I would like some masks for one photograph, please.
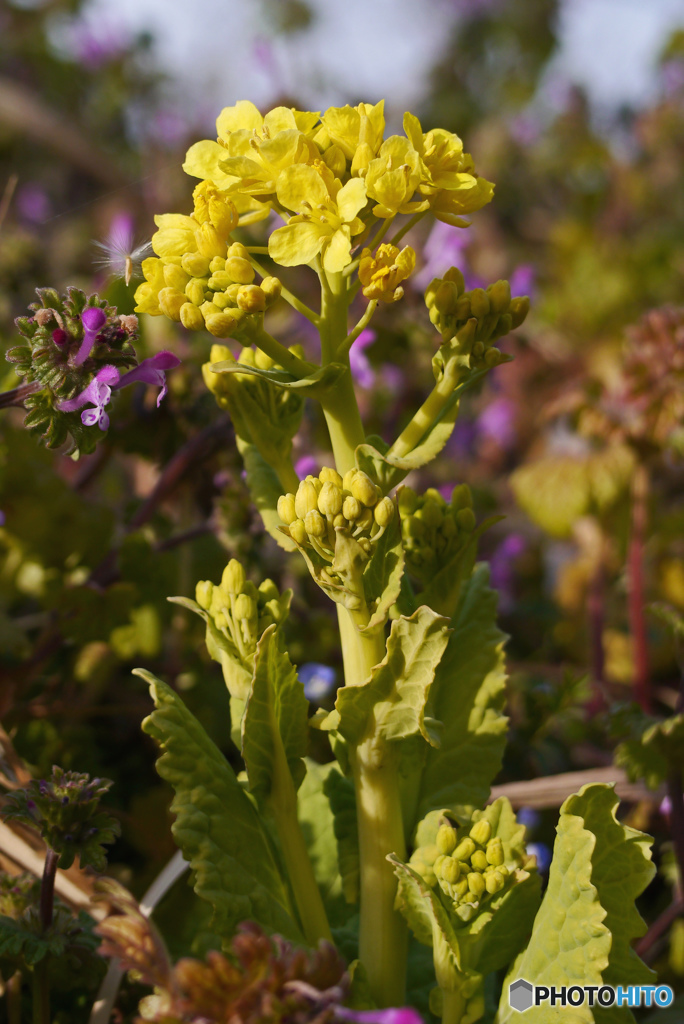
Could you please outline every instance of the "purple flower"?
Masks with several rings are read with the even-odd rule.
[[[515,425],[516,405],[508,398],[501,396],[490,402],[478,418],[477,423],[478,432],[488,438],[494,441],[505,451],[514,447],[517,440]]]
[[[48,220],[52,212],[52,205],[48,195],[42,187],[34,183],[28,183],[17,190],[16,204],[19,214],[24,220],[34,224],[41,224]]]
[[[84,336],[80,347],[74,359],[74,366],[81,366],[89,356],[94,345],[98,334],[106,322],[107,316],[104,310],[98,307],[88,307],[82,313],[81,318],[84,328]]]
[[[458,228],[437,220],[427,239],[423,250],[426,262],[422,269],[414,278],[416,285],[421,289],[425,289],[435,277],[441,277],[452,265],[464,270],[465,262],[464,250],[470,242],[470,233],[468,229]]]
[[[351,373],[360,386],[368,389],[372,388],[375,381],[375,374],[365,354],[364,350],[376,340],[376,332],[370,328],[364,329],[354,342],[349,353]]]
[[[510,534],[494,551],[490,559],[490,576],[492,587],[498,591],[500,608],[501,612],[510,612],[514,606],[515,578],[515,562],[525,549],[526,543],[525,538],[520,534]]]
[[[139,381],[161,388],[157,401],[157,407],[167,392],[165,373],[179,364],[180,360],[170,352],[162,351],[142,362],[136,367],[121,377],[117,368],[109,364],[102,367],[87,387],[75,398],[61,402],[57,407],[61,412],[72,412],[86,405],[92,406],[82,412],[81,419],[84,425],[89,426],[97,424],[102,431],[107,430],[109,426],[109,418],[106,412],[106,406],[110,403],[112,391],[132,383]]]
[[[335,689],[336,674],[333,668],[324,664],[312,662],[302,664],[298,670],[299,678],[303,685],[305,695],[310,702],[319,703],[327,697]]]
[[[417,1011],[410,1007],[392,1007],[382,1010],[355,1011],[344,1007],[337,1007],[335,1013],[344,1020],[355,1022],[355,1024],[423,1024],[422,1018]]]
[[[314,456],[306,455],[298,459],[294,466],[297,476],[302,479],[309,475],[315,475],[318,473],[319,465],[318,461]]]
[[[536,272],[535,268],[530,264],[521,264],[512,273],[510,278],[511,296],[522,296],[526,295],[532,298],[535,286]]]

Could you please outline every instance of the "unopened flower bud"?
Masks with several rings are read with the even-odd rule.
[[[182,306],[186,301],[186,296],[172,287],[165,287],[159,291],[158,302],[162,313],[170,319],[180,322],[180,311]]]
[[[307,512],[304,522],[307,534],[312,537],[322,538],[326,536],[327,532],[326,522],[317,509]]]
[[[410,487],[404,486],[398,491],[398,503],[400,512],[402,516],[406,516],[415,512],[418,506],[418,500],[416,492]]]
[[[223,570],[221,583],[228,594],[236,595],[243,591],[245,586],[246,578],[244,569],[240,562],[232,558]]]
[[[212,581],[199,581],[196,586],[195,595],[197,604],[204,610],[209,610],[211,605],[214,587]]]
[[[191,277],[198,278],[203,278],[208,276],[210,265],[210,259],[198,253],[185,253],[181,259],[181,266]]]
[[[476,849],[476,845],[472,838],[466,837],[458,844],[453,854],[455,858],[461,861],[468,861]]]
[[[476,522],[475,516],[473,510],[469,508],[463,508],[458,511],[456,515],[456,519],[459,527],[465,531],[470,532],[475,528]]]
[[[447,856],[442,863],[440,873],[441,878],[446,882],[450,884],[453,884],[458,881],[460,874],[460,863],[452,857]]]
[[[472,855],[470,860],[472,867],[476,870],[481,872],[485,871],[488,866],[487,858],[483,850],[476,850]]]
[[[346,490],[351,492],[351,486],[353,481],[359,470],[355,467],[345,472],[343,479],[343,488]]]
[[[476,288],[471,291],[470,296],[470,303],[472,316],[481,319],[490,312],[490,304],[489,299],[485,290],[481,288]]]
[[[308,536],[303,519],[296,519],[289,527],[289,534],[293,541],[300,546],[304,546],[308,540]]]
[[[250,284],[241,286],[237,295],[237,303],[238,307],[246,312],[251,313],[263,312],[266,308],[266,294],[260,286],[255,284]]]
[[[352,480],[351,490],[352,496],[356,498],[365,505],[369,507],[375,505],[378,499],[378,489],[369,476],[364,472],[359,470]]]
[[[266,578],[258,585],[258,593],[262,601],[269,602],[278,599],[280,595],[277,587],[273,580]]]
[[[361,514],[363,507],[358,499],[350,495],[344,499],[342,510],[342,513],[347,520],[354,522]]]
[[[183,327],[189,330],[200,330],[204,328],[204,319],[198,306],[191,302],[184,302],[180,308],[180,321]]]
[[[239,283],[244,285],[253,283],[255,275],[255,271],[248,259],[237,256],[232,256],[226,260],[226,271],[233,282]]]
[[[484,361],[487,368],[492,369],[500,364],[504,360],[500,351],[494,347],[489,347],[484,354]]]
[[[214,291],[222,291],[232,285],[233,281],[229,273],[225,270],[218,270],[212,273],[208,280],[208,288]]]
[[[468,886],[466,874],[463,874],[454,885],[454,895],[460,898],[464,897],[468,891]]]
[[[209,263],[209,270],[212,275],[226,270],[225,269],[226,258],[221,256],[214,256]],[[206,276],[206,274],[200,274],[199,276]]]
[[[317,510],[317,504],[318,494],[312,482],[308,480],[305,480],[300,482],[295,498],[295,506],[297,517],[303,520],[309,511]]]
[[[464,293],[465,287],[465,282],[463,274],[458,267],[452,266],[444,275],[443,280],[455,283],[458,289],[459,295]]]
[[[434,307],[442,314],[447,315],[453,313],[459,297],[459,293],[457,285],[453,282],[443,280],[434,295],[433,302]]]
[[[378,526],[382,528],[387,527],[392,520],[394,515],[394,505],[392,501],[389,497],[383,497],[374,508],[374,519]]]
[[[509,308],[511,300],[510,283],[505,280],[499,280],[488,287],[487,292],[489,299],[490,307],[492,312],[502,314],[507,312]]]
[[[180,292],[184,291],[185,287],[191,276],[180,266],[173,264],[165,264],[163,271],[164,281],[167,286],[174,288]]]
[[[438,830],[436,838],[436,845],[440,852],[446,855],[453,853],[457,843],[457,833],[455,828],[448,824],[442,824]]]
[[[247,248],[240,242],[235,242],[230,245],[227,251],[228,258],[235,257],[242,258],[249,261],[249,253]]]
[[[505,880],[499,871],[495,871],[487,872],[484,876],[486,891],[490,894],[494,894],[500,891],[505,886]]]
[[[441,869],[443,864],[447,858],[444,854],[439,854],[435,859],[432,866],[434,874],[438,877],[441,877]]]
[[[504,853],[501,839],[498,837],[494,837],[487,843],[486,850],[486,858],[489,864],[499,868],[504,862]]]
[[[342,511],[343,501],[343,493],[342,488],[331,482],[324,482],[318,497],[318,507],[322,515],[326,516],[330,515],[335,516]]]
[[[451,497],[451,504],[455,509],[472,508],[473,503],[470,489],[467,484],[461,484],[454,487]]]
[[[467,876],[468,890],[477,898],[481,897],[485,890],[485,881],[481,873],[474,872],[470,872]]]
[[[424,503],[422,507],[417,514],[429,528],[438,528],[441,524],[444,518],[444,514],[442,508],[435,500],[428,498]]]
[[[491,824],[485,818],[475,823],[470,830],[470,837],[479,845],[484,846],[488,843],[491,837]]]
[[[238,319],[233,315],[223,311],[218,310],[215,312],[205,312],[204,307],[213,304],[205,303],[202,308],[205,318],[206,327],[209,332],[216,337],[227,338],[232,334],[238,323]]]
[[[256,602],[247,593],[240,593],[235,600],[234,611],[235,617],[239,620],[248,620],[255,617],[257,611]]]
[[[265,296],[266,307],[269,308],[275,303],[280,296],[282,291],[282,285],[280,280],[276,277],[272,276],[268,276],[263,279],[261,283],[261,288]]]
[[[258,347],[255,352],[255,366],[260,369],[265,370],[270,370],[275,364],[273,358]]]
[[[429,844],[421,848],[421,855],[424,862],[428,865],[433,865],[439,855],[438,847],[434,844]]]
[[[332,467],[325,466],[320,469],[319,478],[323,483],[334,483],[338,488],[343,488],[343,477]]]
[[[208,286],[208,282],[206,278],[193,278],[185,285],[185,293],[189,301],[199,307],[204,301]]]
[[[509,307],[509,312],[512,318],[512,328],[514,329],[518,327],[523,323],[527,316],[529,311],[530,305],[529,297],[525,296],[512,298]]]

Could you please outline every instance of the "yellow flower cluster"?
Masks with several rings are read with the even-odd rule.
[[[364,296],[372,300],[378,300],[387,303],[396,301],[403,297],[404,291],[399,282],[408,278],[415,268],[415,252],[409,245],[400,250],[396,246],[389,244],[381,244],[374,257],[369,248],[362,251],[358,272]]]
[[[416,116],[406,113],[403,134],[385,138],[384,102],[330,108],[322,114],[278,107],[263,115],[247,100],[223,109],[217,120],[217,141],[205,140],[190,147],[183,170],[202,181],[195,193],[195,210],[191,217],[172,214],[156,219],[159,229],[152,241],[159,261],[145,262],[146,283],[137,290],[138,310],[181,317],[178,295],[183,292],[178,274],[169,270],[170,284],[164,276],[167,266],[181,266],[185,256],[226,257],[225,245],[233,228],[277,212],[286,223],[269,236],[269,254],[282,266],[307,264],[319,257],[326,272],[339,272],[351,262],[352,239],[366,231],[373,216],[383,219],[430,210],[440,219],[460,226],[462,216],[480,208],[492,198],[493,186],[475,173],[473,163],[457,135],[440,129],[424,133]],[[403,249],[402,258],[382,264],[382,280],[403,280],[410,272],[408,251]],[[390,302],[398,285],[381,287],[377,278],[365,285]],[[193,326],[199,322],[197,314],[187,309],[184,315]]]

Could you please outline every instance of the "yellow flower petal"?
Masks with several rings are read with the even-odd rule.
[[[349,235],[344,229],[338,229],[332,236],[329,242],[325,245],[322,260],[323,266],[326,272],[336,273],[344,269],[351,261],[351,243]]]
[[[364,180],[360,178],[354,178],[341,188],[337,195],[336,200],[340,215],[343,221],[352,221],[363,207],[366,205],[366,188]]]
[[[317,222],[300,221],[295,223],[291,223],[275,230],[270,236],[268,245],[270,257],[283,266],[293,266],[310,263],[320,251],[326,235],[325,229]]]
[[[186,174],[205,180],[210,180],[220,188],[226,189],[236,182],[236,178],[228,174],[219,166],[226,158],[228,151],[217,143],[210,140],[203,140],[191,146],[186,155],[186,160],[182,166]]]
[[[223,108],[216,121],[217,135],[225,141],[232,132],[243,129],[251,130],[261,130],[264,120],[256,106],[250,101],[241,100],[232,107]]]
[[[306,204],[313,206],[323,204],[329,197],[328,192],[321,177],[313,167],[303,164],[295,164],[281,172],[277,180],[277,196],[280,203],[287,208],[292,210],[301,211],[307,208]]]

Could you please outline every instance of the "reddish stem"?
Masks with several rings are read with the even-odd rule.
[[[648,475],[645,466],[637,465],[632,484],[632,521],[627,560],[628,610],[634,657],[634,690],[636,699],[646,714],[652,711],[652,699],[650,689],[648,646],[645,606],[644,556],[648,516],[647,502],[648,498]]]

